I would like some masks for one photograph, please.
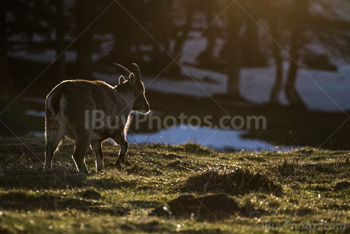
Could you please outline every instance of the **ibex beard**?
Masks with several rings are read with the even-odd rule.
[[[45,131],[46,147],[44,171],[51,171],[53,155],[63,138],[67,136],[75,141],[75,146],[73,154],[73,159],[79,172],[88,173],[84,157],[88,147],[92,148],[96,157],[96,170],[99,171],[103,169],[103,154],[101,145],[104,140],[111,138],[121,147],[116,165],[119,169],[125,161],[128,144],[126,137],[127,132],[130,121],[130,113],[134,111],[146,114],[150,111],[150,106],[145,95],[145,88],[141,78],[140,70],[137,64],[133,63],[133,72],[119,64],[114,64],[129,76],[127,80],[122,76],[120,76],[118,85],[112,86],[102,81],[68,80],[62,82],[52,89],[52,90],[47,96],[45,106],[46,115],[45,120]],[[114,116],[116,121],[121,123],[115,124],[111,128],[111,124],[101,124],[101,118],[100,121],[101,125],[97,128],[92,125],[86,124],[86,121],[93,122],[92,116],[86,116],[86,113],[94,113],[98,111],[106,116]]]

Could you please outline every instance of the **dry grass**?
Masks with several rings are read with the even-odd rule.
[[[105,169],[103,173],[94,173],[94,156],[92,151],[88,152],[86,157],[90,175],[82,175],[76,172],[71,157],[74,142],[66,141],[54,158],[56,168],[52,174],[46,174],[42,172],[44,156],[44,140],[40,138],[22,138],[28,149],[16,139],[8,138],[0,138],[0,233],[116,233],[175,233],[257,233],[272,231],[291,233],[309,231],[340,231],[350,227],[350,212],[349,161],[350,151],[328,151],[309,148],[291,152],[247,152],[219,153],[192,143],[178,146],[170,146],[158,144],[143,146],[131,146],[128,154],[127,163],[122,170],[117,170],[114,165],[118,148],[107,143],[102,147],[105,154]],[[159,216],[149,216],[152,210],[188,191],[195,196],[212,195],[223,192],[239,204],[240,210],[224,217],[216,216],[204,219],[201,212],[196,212],[185,217]],[[320,230],[308,230],[306,224],[343,224],[330,230],[322,226]],[[266,224],[284,224],[283,228],[270,229]],[[293,225],[301,225],[302,229],[292,229]]]

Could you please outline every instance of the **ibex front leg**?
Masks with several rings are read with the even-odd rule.
[[[124,135],[124,133],[113,138],[116,142],[116,143],[120,145],[121,147],[118,158],[116,162],[116,164],[117,168],[121,168],[121,164],[125,162],[126,154],[128,147],[128,143]]]

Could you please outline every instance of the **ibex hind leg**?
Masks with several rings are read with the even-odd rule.
[[[47,172],[51,171],[52,167],[52,161],[54,154],[64,135],[62,128],[59,128],[57,123],[54,122],[54,120],[46,120],[46,124],[45,137],[46,143],[45,162],[44,171]]]
[[[92,141],[91,144],[91,146],[95,153],[96,161],[96,170],[98,171],[102,171],[103,169],[103,154],[101,146],[102,141]]]
[[[77,139],[76,142],[75,148],[74,149],[73,158],[76,165],[78,171],[84,173],[88,174],[88,171],[85,162],[85,154],[89,145],[89,141],[81,139]]]

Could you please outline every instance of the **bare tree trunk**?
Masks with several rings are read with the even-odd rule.
[[[296,89],[296,82],[298,70],[298,65],[297,63],[299,59],[299,39],[300,33],[299,35],[299,30],[296,26],[296,28],[292,30],[291,40],[290,51],[289,67],[285,89],[285,93],[288,100],[289,100],[290,106],[295,107],[305,107],[305,105],[298,93]]]
[[[140,41],[144,40],[143,35],[138,33],[136,29],[140,29],[137,25],[123,9],[136,9],[144,7],[137,4],[140,1],[118,1],[118,3],[112,18],[113,22],[113,32],[114,42],[113,49],[110,54],[107,62],[111,65],[113,61],[114,62],[127,65],[128,66],[134,62],[143,61],[142,57],[143,53],[141,52],[139,47]],[[133,46],[135,47],[135,51],[131,51]]]
[[[272,8],[272,12],[270,15],[269,19],[269,23],[271,31],[271,34],[275,41],[272,42],[272,52],[275,64],[275,79],[270,95],[270,103],[273,105],[278,105],[279,103],[279,96],[281,89],[282,91],[283,79],[283,60],[281,54],[281,50],[278,44],[276,43],[280,43],[280,38],[281,36],[279,32],[281,31],[280,25],[278,22],[278,17],[276,17],[276,16],[278,9],[274,8]]]
[[[90,79],[92,74],[91,61],[91,48],[92,33],[90,29],[87,29],[84,33],[79,39],[77,43],[77,70],[79,78]],[[85,30],[89,23],[88,20],[91,13],[91,9],[90,5],[89,0],[77,0],[77,22],[78,34]]]
[[[256,22],[249,17],[245,17],[244,20],[245,21],[244,28],[244,33],[241,37],[241,44],[240,48],[241,52],[241,67],[249,67],[266,66],[267,64],[266,59],[264,55],[261,51],[261,47],[259,37],[259,28]],[[259,17],[264,6],[267,5],[267,1],[245,0],[244,1],[240,1],[240,5],[247,11],[256,18]],[[242,15],[246,15],[244,14],[241,9]]]
[[[154,29],[155,30],[154,35],[159,35],[159,42],[163,48],[160,47],[157,42],[153,41],[153,50],[152,55],[153,61],[151,65],[152,67],[152,71],[160,71],[168,64],[173,61],[168,54],[170,54],[170,42],[171,38],[170,34],[171,28],[171,20],[169,16],[169,12],[172,6],[172,1],[159,1],[159,12],[154,19],[155,24]]]
[[[57,74],[57,79],[60,81],[64,79],[65,73],[65,56],[64,52],[62,55],[61,54],[64,50],[65,35],[64,32],[64,1],[62,0],[56,0],[56,57],[60,56],[57,60],[56,62]]]
[[[250,19],[246,19],[246,27],[244,39],[242,40],[241,51],[244,51],[244,54],[242,54],[242,64],[243,66],[254,67],[263,63],[260,61],[262,58],[259,46],[258,29],[258,27],[254,21]]]
[[[239,33],[241,26],[242,22],[242,18],[240,14],[239,10],[236,4],[233,4],[229,7],[231,8],[228,12],[228,44],[227,49],[228,73],[227,94],[234,99],[241,99],[240,88],[240,69],[241,65],[240,56],[240,37]]]
[[[213,65],[214,56],[214,52],[216,44],[216,36],[217,38],[216,30],[217,32],[216,27],[215,25],[211,25],[210,27],[206,29],[205,33],[207,40],[207,44],[205,50],[202,51],[197,58],[197,59],[201,64],[205,66],[209,65]],[[217,4],[215,2],[209,1],[205,1],[204,4],[206,4],[205,7],[206,21],[206,25],[209,25],[213,20],[216,14],[216,13],[213,9],[213,4]]]
[[[112,62],[116,62],[121,64],[125,64],[129,65],[130,63],[135,62],[135,58],[131,54],[131,48],[133,43],[135,43],[135,39],[133,37],[133,30],[134,26],[130,21],[122,22],[125,21],[124,17],[129,18],[129,17],[119,6],[118,8],[117,14],[116,18],[117,22],[115,26],[114,37],[114,47],[112,53]],[[123,6],[124,8],[132,7],[132,1],[124,1]],[[138,57],[141,54],[137,52]]]
[[[0,80],[2,84],[3,86],[3,84],[8,82],[8,76],[7,57],[7,49],[8,51],[7,44],[6,25],[6,16],[5,5],[5,1],[1,0],[3,1],[0,1],[0,18],[1,16],[0,23]]]
[[[189,0],[186,7],[186,21],[181,31],[181,34],[176,37],[174,49],[173,56],[176,60],[178,62],[181,56],[178,56],[181,54],[183,45],[186,41],[189,32],[191,28],[192,16],[194,8],[194,2],[193,0]],[[170,70],[171,73],[175,75],[179,75],[181,70],[181,68],[178,64],[174,62],[169,70]]]
[[[281,54],[279,47],[275,44],[273,46],[273,54],[275,62],[275,81],[270,94],[270,103],[273,105],[279,105],[279,96],[281,89],[282,91],[283,77],[283,62]]]
[[[299,52],[301,46],[303,42],[302,33],[302,21],[306,16],[307,0],[296,0],[292,3],[294,4],[295,19],[294,19],[291,27],[290,48],[290,52],[289,67],[285,89],[285,93],[288,100],[289,100],[290,106],[294,107],[298,107],[305,108],[305,104],[298,93],[296,89],[296,84],[298,69],[298,63],[300,55]]]

